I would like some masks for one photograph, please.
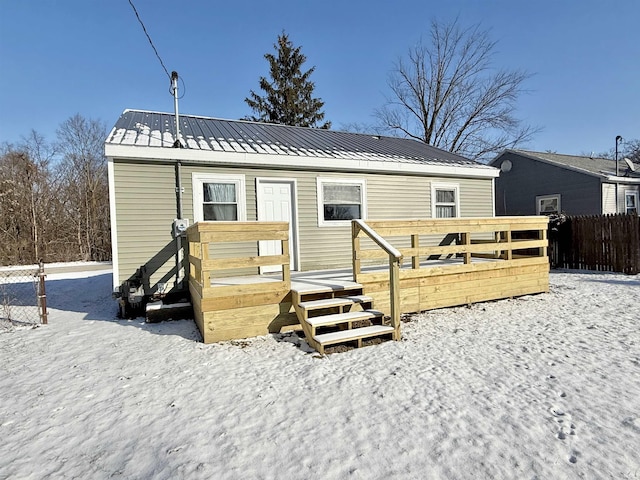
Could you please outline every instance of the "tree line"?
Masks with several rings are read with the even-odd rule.
[[[33,131],[16,144],[6,143],[0,145],[0,264],[5,265],[19,265],[36,263],[41,260],[46,262],[69,261],[106,261],[111,259],[111,251],[107,164],[104,154],[104,141],[107,135],[106,125],[101,121],[86,118],[78,114],[62,122],[56,132],[56,141],[48,142],[39,132]]]

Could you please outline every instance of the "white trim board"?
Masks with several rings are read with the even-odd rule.
[[[243,166],[276,168],[285,168],[291,170],[337,171],[408,174],[470,178],[495,178],[499,176],[499,169],[484,165],[473,167],[461,165],[452,165],[389,161],[317,157],[309,157],[297,155],[279,155],[257,154],[241,152],[219,152],[185,149],[105,144],[105,151],[107,156],[120,159],[156,161],[178,161],[196,163],[204,163],[210,166]]]
[[[112,258],[112,274],[113,292],[117,292],[120,286],[119,279],[119,263],[117,229],[116,207],[115,188],[115,175],[113,159],[109,157],[107,159],[108,183],[110,221],[111,240]]]

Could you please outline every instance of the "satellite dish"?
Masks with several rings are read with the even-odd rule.
[[[500,168],[503,173],[505,173],[509,172],[512,168],[512,163],[510,160],[506,160],[501,163]]]
[[[635,172],[636,170],[636,168],[632,161],[628,158],[624,158],[623,160],[624,160],[628,167],[630,171]]]

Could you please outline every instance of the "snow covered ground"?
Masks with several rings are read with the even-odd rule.
[[[48,275],[49,325],[0,334],[0,478],[254,479],[425,479],[640,478],[640,276],[552,271],[551,293],[424,313],[403,324],[403,340],[318,358],[295,334],[204,345],[192,320],[155,324],[115,319],[116,305],[110,297],[110,271]]]

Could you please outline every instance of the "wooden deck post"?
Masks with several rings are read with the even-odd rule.
[[[415,234],[411,234],[411,248],[415,250],[415,254],[413,255],[412,256],[412,269],[419,269],[420,267],[419,244],[419,235]]]
[[[358,277],[361,272],[361,264],[359,256],[360,252],[360,237],[359,239],[360,228],[356,222],[352,222],[351,226],[352,228],[352,264],[353,278],[354,282],[358,282]]]
[[[471,235],[469,232],[465,232],[461,234],[462,245],[468,246],[471,245]],[[463,252],[464,264],[470,264],[471,262],[471,252],[467,251]]]
[[[210,276],[211,271],[207,268],[202,268],[200,276],[200,282],[203,287],[209,287],[211,283]],[[201,264],[204,265],[209,258],[209,242],[205,243],[201,243],[200,251],[201,257]]]
[[[400,262],[398,259],[389,257],[390,278],[389,287],[390,285],[390,307],[391,325],[394,329],[394,340],[400,340],[400,317],[401,313],[400,296]]]
[[[507,245],[507,247],[504,252],[503,257],[504,260],[512,260],[512,233],[510,229],[504,232]]]
[[[547,245],[544,246],[539,249],[539,255],[543,257],[547,257],[548,255],[548,240],[547,236],[548,232],[547,229],[543,229],[539,231],[539,239],[547,241]]]
[[[290,284],[291,281],[290,266],[291,259],[289,257],[289,239],[281,241],[282,254],[287,258],[287,262],[282,265],[282,280]]]

